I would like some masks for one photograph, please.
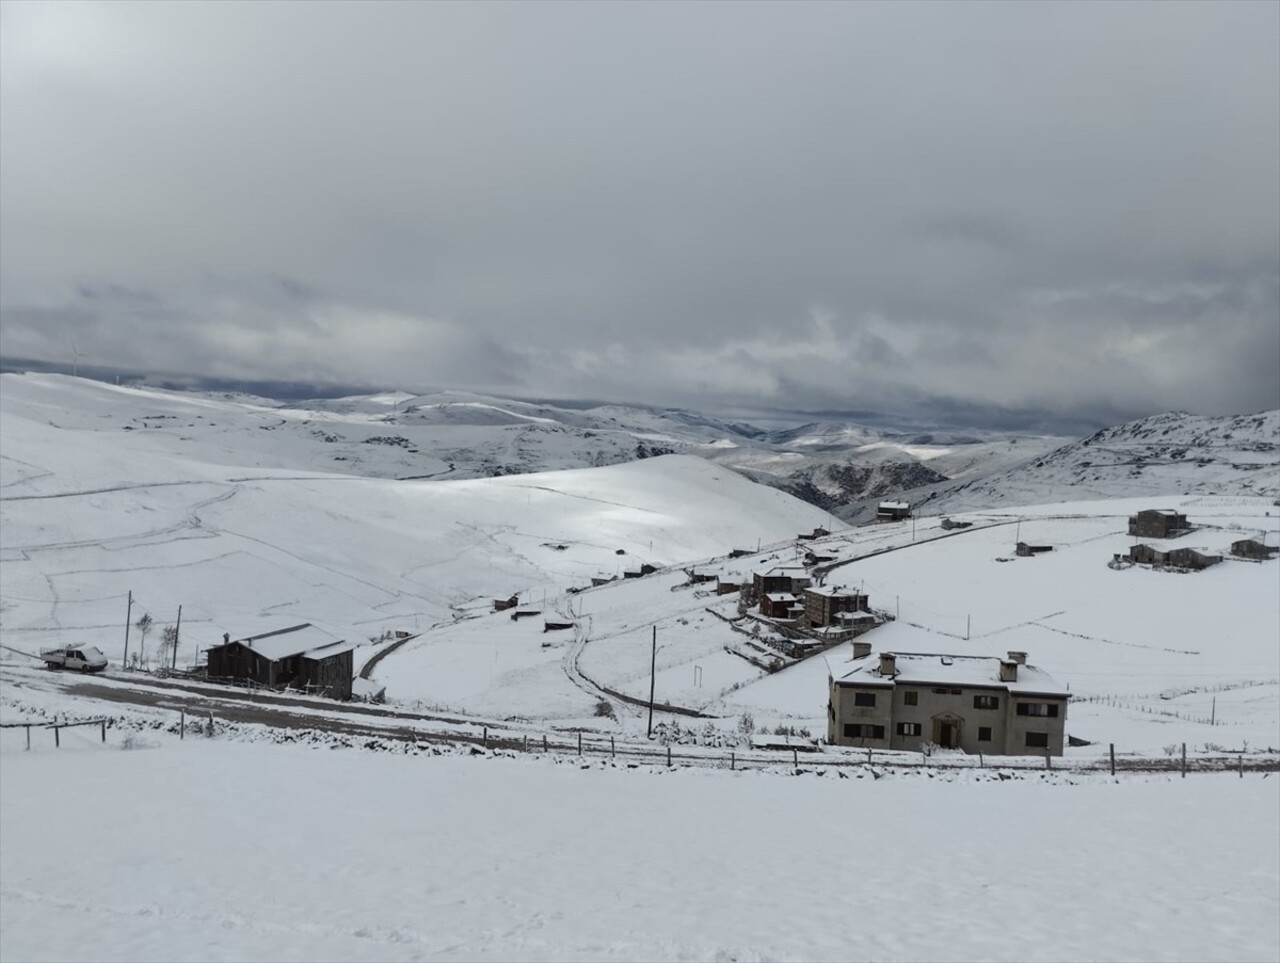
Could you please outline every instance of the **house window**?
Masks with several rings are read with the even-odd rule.
[[[876,694],[871,692],[855,692],[854,699],[854,705],[862,707],[874,707],[876,704]]]
[[[997,696],[985,695],[975,695],[973,704],[975,709],[992,710],[999,708],[999,699]]]
[[[977,740],[980,742],[990,742],[992,738],[992,727],[978,727],[978,731]]]
[[[905,723],[897,723],[897,734],[901,736],[917,736],[921,735],[921,723]]]
[[[844,734],[846,738],[871,738],[880,739],[884,738],[885,727],[881,725],[861,724],[844,724]]]
[[[945,695],[949,694],[949,690],[946,688],[937,687],[932,690],[934,694],[941,695]]]
[[[1028,716],[1054,718],[1058,717],[1058,705],[1050,703],[1017,703],[1016,714],[1022,716]]]
[[[1048,734],[1041,732],[1028,732],[1026,735],[1026,746],[1030,748],[1048,748]]]
[[[908,690],[904,692],[904,705],[909,706],[914,706],[918,705],[918,692],[914,690]]]

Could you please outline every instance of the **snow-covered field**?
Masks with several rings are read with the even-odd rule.
[[[527,759],[398,756],[157,737],[122,752],[116,733],[101,747],[96,732],[24,753],[11,730],[0,742],[4,776],[0,806],[0,958],[7,960],[976,960],[1275,960],[1280,951],[1276,920],[1280,909],[1280,781],[1259,776],[1089,777],[1034,773],[823,777],[715,770],[619,769]]]

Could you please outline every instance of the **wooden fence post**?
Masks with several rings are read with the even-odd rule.
[[[667,750],[667,767],[670,768],[671,766],[671,748],[668,743]]]
[[[577,751],[579,756],[583,755],[582,754],[582,733],[580,730],[577,735],[578,735],[578,742]]]
[[[616,758],[615,742],[614,735],[610,735],[610,744],[611,758]]]
[[[528,734],[526,733],[523,740],[523,751],[527,753],[528,751]]]
[[[736,758],[735,753],[731,751],[731,771],[736,770]]]
[[[548,751],[548,742],[547,737],[544,733],[542,741],[543,743],[543,751],[546,752]]]
[[[797,750],[793,747],[793,768],[798,768],[798,754]]]
[[[105,737],[106,721],[104,718],[101,722],[101,742],[105,744]]]
[[[1243,763],[1244,755],[1243,749],[1239,758],[1239,769],[1238,767],[1239,776],[1242,780],[1243,776]]]
[[[488,736],[487,729],[486,725],[483,729],[482,744],[483,748],[487,750]]]
[[[31,727],[29,724],[25,726],[26,734],[26,748],[29,752],[30,746],[30,733]]]
[[[1187,768],[1186,745],[1184,741],[1181,748],[1181,776],[1185,779]]]
[[[1109,744],[1110,768],[1110,773],[1113,778],[1115,775],[1115,756],[1114,743]]]
[[[59,727],[55,724],[54,728],[55,736],[55,747],[60,749],[60,731]]]
[[[180,740],[185,739],[185,709],[180,709]]]

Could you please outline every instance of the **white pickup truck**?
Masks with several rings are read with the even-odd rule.
[[[108,661],[103,653],[95,646],[63,646],[47,649],[42,649],[40,653],[41,658],[49,669],[74,669],[84,672],[99,672],[107,667]]]

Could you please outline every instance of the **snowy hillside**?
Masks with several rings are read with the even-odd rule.
[[[1275,498],[1280,495],[1280,409],[1251,415],[1210,418],[1179,412],[1161,414],[1100,431],[1090,437],[1058,448],[1003,471],[995,471],[959,484],[942,484],[913,493],[912,500],[930,513],[963,511],[1002,505],[1034,504],[1059,498],[1069,492],[1072,498],[1130,497],[1140,495],[1191,494],[1245,495]]]
[[[254,396],[127,387],[49,374],[0,374],[0,399],[6,408],[41,420],[59,411],[58,425],[145,434],[144,449],[224,464],[399,479],[466,479],[618,464],[669,453],[695,454],[832,511],[860,498],[876,498],[923,484],[969,478],[1054,449],[1066,439],[993,433],[904,434],[845,423],[770,430],[683,410],[604,405],[587,408],[560,407],[458,392],[438,392],[420,397],[398,392],[287,404]]]
[[[0,563],[0,634],[5,644],[27,650],[85,632],[114,660],[123,654],[124,597],[131,590],[140,609],[169,624],[182,604],[183,661],[218,640],[308,620],[349,641],[396,628],[421,628],[515,593],[539,596],[645,564],[666,567],[749,544],[776,542],[828,521],[825,512],[695,457],[671,456],[604,468],[453,482],[401,481],[297,470],[311,448],[294,433],[275,430],[283,419],[263,411],[262,432],[218,431],[224,408],[216,401],[180,395],[160,405],[154,393],[63,379],[41,384],[0,406]]]

